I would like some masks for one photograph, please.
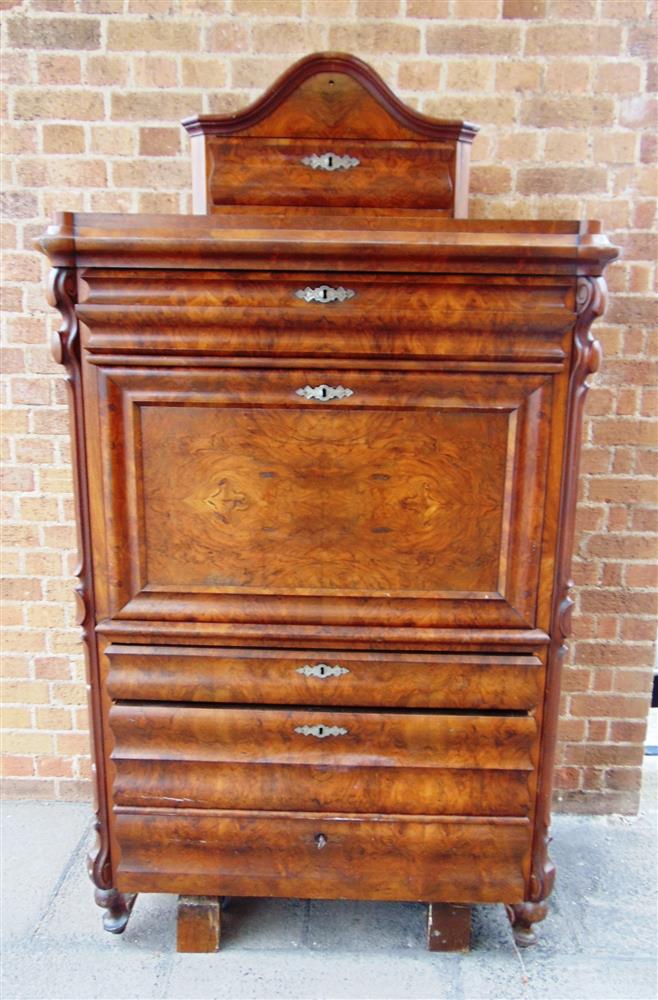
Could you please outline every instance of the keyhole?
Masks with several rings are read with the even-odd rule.
[[[320,667],[319,672],[320,677],[324,677],[326,672],[326,668],[324,664],[323,663]]]
[[[334,164],[333,157],[330,153],[327,157],[327,163],[328,167],[332,168]]]
[[[320,724],[317,728],[318,732],[318,736],[322,737],[324,734],[324,726]]]
[[[329,86],[334,86],[334,80],[332,79],[331,78],[328,82]]]
[[[318,833],[315,837],[315,842],[319,850],[323,849],[327,845],[327,840],[326,836],[322,833]]]

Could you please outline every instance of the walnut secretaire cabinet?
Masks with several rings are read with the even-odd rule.
[[[585,380],[600,358],[588,327],[604,306],[603,268],[617,254],[593,223],[465,221],[471,125],[429,119],[403,106],[367,67],[350,57],[330,55],[303,59],[248,111],[230,117],[187,120],[194,148],[196,217],[63,214],[39,242],[52,264],[51,297],[64,317],[55,348],[70,376],[81,554],[81,617],[87,649],[97,796],[98,843],[90,867],[109,930],[123,930],[136,892],[179,892],[179,948],[204,951],[218,942],[220,895],[422,900],[430,904],[429,947],[464,947],[472,903],[506,903],[519,942],[529,944],[555,877],[547,845],[560,668],[571,605],[568,580]]]

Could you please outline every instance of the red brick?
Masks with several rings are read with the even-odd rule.
[[[586,729],[586,734],[587,740],[594,742],[602,742],[607,739],[609,723],[607,720],[593,719],[585,721]]]
[[[652,480],[620,479],[592,479],[589,485],[589,499],[596,500],[629,503],[655,502],[657,489],[656,485]]]
[[[643,747],[613,744],[594,744],[590,745],[569,745],[566,750],[566,763],[586,766],[603,767],[607,765],[641,765],[643,754]]]
[[[450,0],[407,0],[406,11],[408,17],[436,19],[450,17]],[[326,0],[321,0],[321,1],[326,12]]]
[[[135,51],[151,52],[162,51],[197,51],[199,46],[199,26],[192,22],[168,20],[142,20],[136,25],[135,21],[112,18],[108,21],[107,46],[108,50],[115,50],[120,52]]]
[[[606,787],[613,789],[631,790],[640,790],[642,779],[641,771],[637,768],[622,767],[620,768],[611,768],[606,770],[604,779]]]
[[[535,19],[545,17],[546,11],[546,0],[503,0],[503,18],[508,19]]]
[[[571,708],[573,714],[584,718],[593,717],[628,719],[644,719],[647,709],[647,699],[635,696],[630,696],[622,694],[600,694],[578,693],[571,696]]]
[[[357,18],[392,18],[397,16],[400,12],[400,0],[356,0],[356,14]],[[331,7],[328,11],[331,15]]]
[[[628,614],[642,615],[643,614],[655,614],[655,599],[654,595],[626,589],[614,590],[609,590],[582,588],[580,592],[580,605],[583,610],[595,613]],[[644,568],[638,566],[633,568],[637,570]]]
[[[526,34],[525,53],[529,55],[574,55],[581,56],[602,54],[612,56],[619,54],[623,32],[619,26],[613,25],[589,24],[584,31],[583,26],[578,24],[561,24],[556,22],[529,26]]]
[[[606,190],[607,182],[607,171],[601,167],[539,167],[537,168],[523,168],[518,171],[517,187],[520,192],[526,194],[542,194],[560,192],[575,194]]]
[[[17,117],[26,120],[43,119],[84,120],[82,121],[104,119],[104,102],[102,93],[88,88],[71,88],[54,90],[18,90],[14,98]]]
[[[467,54],[498,55],[515,54],[519,53],[520,29],[516,25],[490,25],[478,24],[474,25],[428,26],[427,31],[427,51],[430,55],[454,53],[461,55]]]
[[[644,565],[630,565],[626,567],[625,574],[625,581],[628,586],[634,588],[652,588],[658,586],[658,568],[653,564],[646,564]],[[654,608],[649,614],[653,612]]]
[[[591,555],[620,560],[644,559],[648,556],[646,539],[636,535],[621,535],[607,533],[590,535],[587,548]]]
[[[3,754],[0,760],[0,772],[3,777],[31,777],[34,773],[34,757],[26,755]]]
[[[521,124],[539,127],[575,127],[608,126],[614,124],[615,104],[610,97],[541,97],[535,96],[523,101],[521,109]]]
[[[631,513],[631,529],[634,531],[640,531],[654,533],[658,533],[658,510],[650,508],[635,508]]]
[[[58,85],[79,84],[81,80],[81,65],[79,57],[71,55],[48,54],[47,56],[38,56],[37,67],[38,79],[40,83]]]
[[[6,23],[10,46],[33,50],[42,48],[49,49],[62,49],[85,50],[98,49],[100,45],[100,21],[92,18],[31,18],[18,15],[8,17]]]
[[[634,63],[622,62],[616,60],[612,62],[605,62],[598,67],[595,80],[596,92],[601,93],[620,93],[635,94],[640,91],[641,67]]]
[[[582,776],[582,784],[584,789],[593,790],[602,788],[603,783],[604,774],[603,770],[592,767],[587,767],[583,769]]]
[[[361,51],[365,53],[381,53],[385,54],[400,53],[417,54],[420,50],[420,31],[415,25],[387,24],[368,24],[344,26],[337,25],[330,28],[329,39],[330,48],[342,51]],[[265,35],[261,39],[261,51],[265,51]],[[268,51],[291,51],[277,47],[268,49]],[[290,31],[281,38],[290,38]],[[435,30],[431,27],[428,31]]]
[[[652,683],[652,671],[646,670],[638,670],[620,669],[615,672],[614,685],[614,690],[627,693],[644,693],[648,695],[651,689]],[[639,647],[644,649],[645,663],[649,666],[653,666],[654,658],[653,650],[651,643],[655,637],[655,634],[644,647]]]
[[[556,789],[576,789],[580,787],[581,775],[581,770],[576,767],[558,767],[554,773],[554,782]]]
[[[639,722],[617,721],[613,720],[610,724],[610,736],[612,741],[616,743],[622,743],[627,742],[636,744],[640,744],[644,742],[646,731],[646,722]]]
[[[613,688],[613,672],[612,668],[605,668],[601,669],[598,669],[593,672],[592,686],[592,690],[598,692],[611,691]]]
[[[139,155],[160,156],[168,156],[179,155],[181,143],[179,129],[157,128],[140,128]]]
[[[626,643],[600,642],[576,642],[575,655],[578,662],[587,665],[634,666],[645,665],[647,660],[647,649],[643,645]]]

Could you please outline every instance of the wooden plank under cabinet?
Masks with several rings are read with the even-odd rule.
[[[80,604],[89,682],[98,841],[89,866],[110,931],[124,930],[136,892],[179,893],[179,948],[213,950],[219,942],[219,895],[406,900],[429,902],[428,942],[434,948],[467,947],[471,903],[506,903],[520,944],[544,911],[556,872],[547,852],[560,671],[570,617],[569,576],[585,379],[601,360],[589,327],[605,306],[604,266],[617,255],[595,223],[467,220],[468,160],[476,126],[433,119],[405,107],[367,66],[352,57],[328,53],[300,61],[244,113],[186,119],[193,152],[194,217],[63,213],[38,242],[53,266],[48,293],[63,317],[54,352],[69,372],[80,549]]]

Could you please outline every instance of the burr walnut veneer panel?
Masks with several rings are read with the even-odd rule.
[[[107,683],[109,695],[115,700],[146,700],[186,702],[335,705],[477,709],[529,710],[538,707],[543,689],[542,661],[536,656],[410,653],[334,651],[320,650],[223,649],[198,647],[111,644],[105,651],[110,665]]]
[[[534,625],[550,422],[550,380],[545,376],[340,372],[187,370],[184,374],[160,369],[103,368],[98,371],[107,483],[108,548],[113,615],[125,618],[199,617],[249,621],[261,615],[265,603],[272,620],[347,623],[359,621],[467,625],[479,620],[490,625]],[[299,396],[309,384],[340,382],[349,394],[331,404]]]

